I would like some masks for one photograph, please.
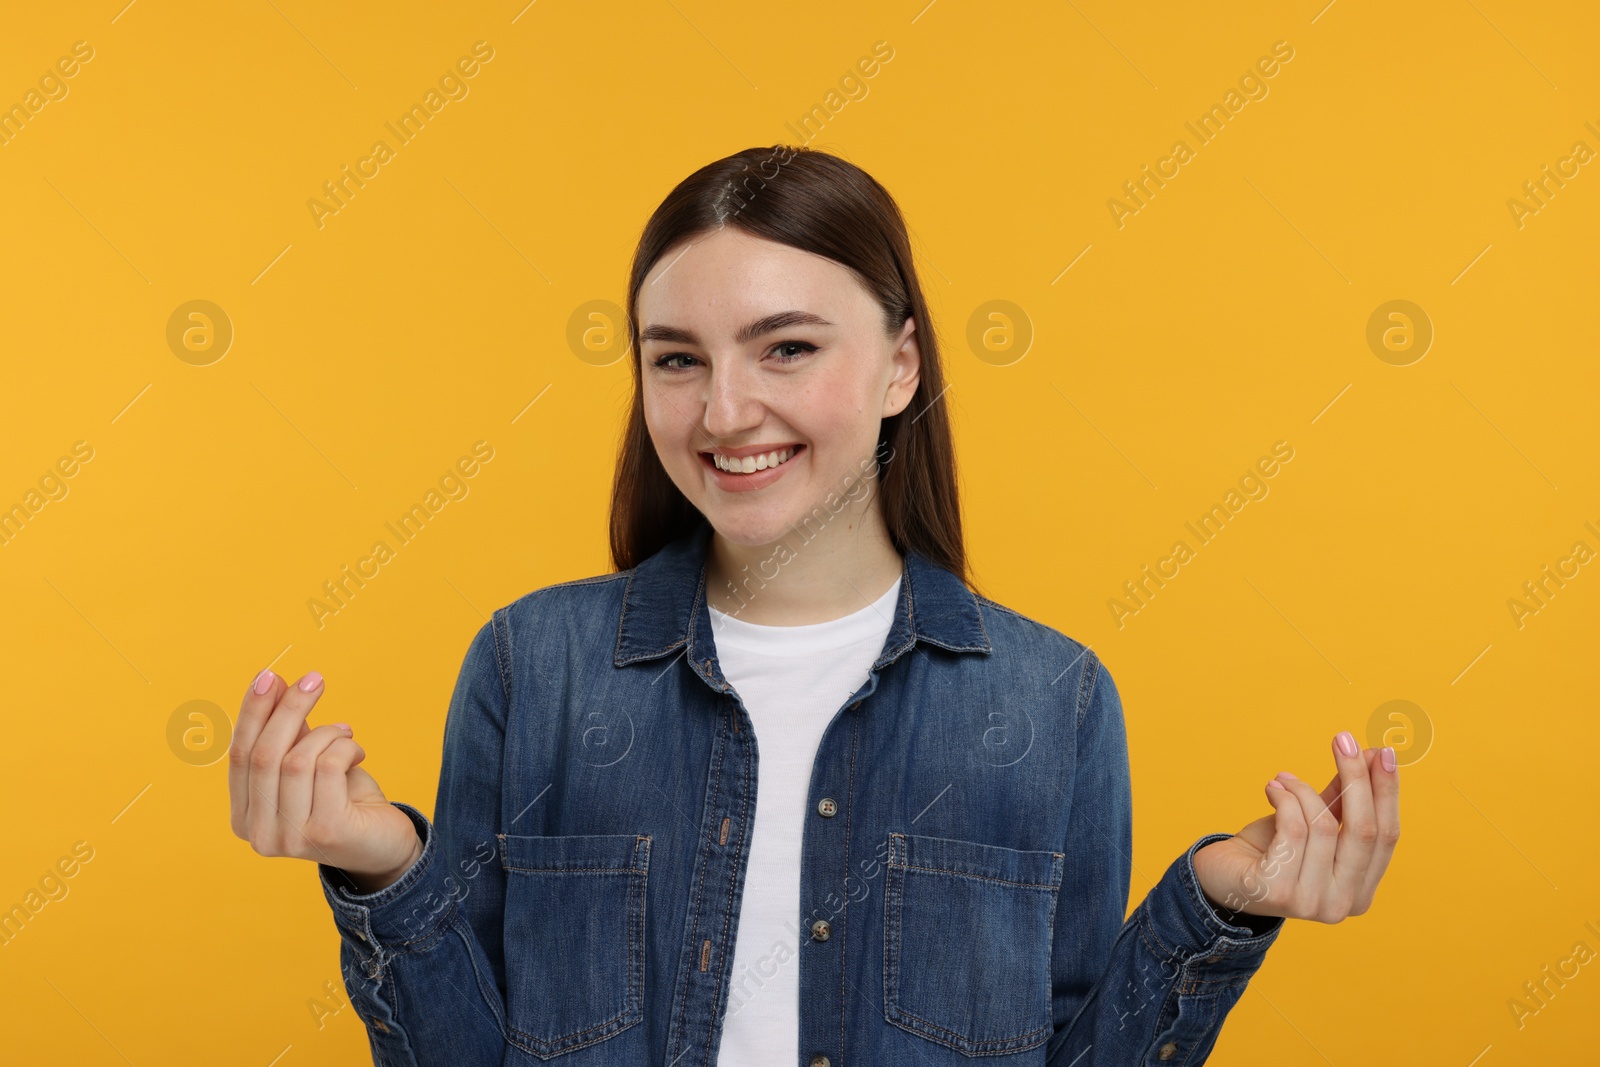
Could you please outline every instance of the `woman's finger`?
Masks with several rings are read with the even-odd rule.
[[[1342,804],[1338,796],[1341,790],[1340,776],[1337,771],[1320,793],[1323,800],[1335,817],[1343,821]],[[1377,766],[1381,749],[1369,748],[1362,751],[1362,757],[1365,761],[1369,777],[1372,776]]]
[[[1324,921],[1339,921],[1348,916],[1362,893],[1368,868],[1373,857],[1378,835],[1368,764],[1352,734],[1347,731],[1337,735],[1332,745],[1341,783],[1342,824],[1338,833],[1330,892],[1324,901],[1328,916]],[[1336,818],[1330,809],[1329,819]]]
[[[296,743],[282,760],[279,783],[278,808],[286,840],[291,844],[308,845],[304,838],[304,827],[312,811],[314,779],[318,760],[335,741],[349,736],[348,727],[332,724],[323,724],[308,731],[305,737]]]
[[[1321,905],[1322,897],[1331,881],[1339,828],[1338,823],[1316,790],[1301,779],[1279,779],[1299,799],[1306,825],[1306,836],[1298,869],[1296,904],[1300,918],[1314,917]]]
[[[278,822],[278,799],[281,762],[293,743],[310,710],[325,689],[322,677],[313,670],[285,690],[251,747],[249,761],[249,792],[246,825],[249,840],[260,850],[263,845],[275,855],[283,843]]]
[[[239,716],[230,740],[228,773],[230,800],[230,824],[234,835],[248,839],[247,819],[250,802],[250,756],[252,747],[286,686],[283,680],[269,669],[264,669],[253,679],[242,700]]]
[[[1352,914],[1361,914],[1370,906],[1378,885],[1391,859],[1400,835],[1398,764],[1395,760],[1392,747],[1379,750],[1379,757],[1375,762],[1371,777],[1375,817],[1377,826],[1377,843]]]
[[[328,828],[346,824],[349,804],[348,791],[348,772],[365,757],[365,750],[350,737],[342,737],[334,740],[319,758],[315,766],[313,804],[308,826],[312,828],[311,833],[319,839]]]
[[[1295,902],[1308,832],[1307,822],[1301,800],[1280,776],[1265,788],[1275,811],[1275,833],[1272,843],[1264,853],[1253,876],[1257,883],[1246,886],[1251,900],[1264,899],[1275,905],[1272,914],[1288,914]]]

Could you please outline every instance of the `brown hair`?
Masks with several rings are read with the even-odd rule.
[[[711,163],[688,175],[661,203],[645,225],[632,262],[627,304],[634,383],[633,403],[620,446],[613,488],[610,529],[611,553],[618,571],[633,567],[705,520],[669,478],[655,451],[644,420],[637,301],[643,281],[661,255],[682,241],[725,226],[832,259],[850,269],[883,309],[885,332],[892,337],[913,317],[920,355],[920,378],[915,394],[902,413],[884,418],[878,446],[880,502],[892,544],[902,555],[911,547],[971,584],[963,540],[954,450],[947,405],[940,400],[945,384],[930,315],[916,274],[904,220],[889,193],[866,172],[837,156],[809,148],[778,145],[744,150]]]

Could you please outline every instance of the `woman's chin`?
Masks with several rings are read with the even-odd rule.
[[[716,533],[727,543],[752,548],[765,546],[793,535],[793,522],[787,518],[760,514],[731,514],[739,509],[713,509],[708,512],[703,510]]]

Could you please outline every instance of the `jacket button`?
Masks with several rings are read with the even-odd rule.
[[[835,815],[837,811],[837,803],[831,798],[825,797],[818,802],[817,809],[820,814],[824,817],[831,817]]]
[[[1159,1048],[1158,1058],[1163,1061],[1173,1058],[1177,1051],[1177,1044],[1169,1042]]]
[[[363,942],[367,941],[367,938],[365,934],[358,930],[359,931],[355,931],[355,936]]]
[[[830,1061],[828,1057],[824,1055],[814,1055],[809,1062],[809,1067],[830,1067]]]
[[[826,920],[818,920],[812,924],[811,929],[813,939],[819,941],[825,941],[831,936],[831,926]]]
[[[1223,957],[1219,953],[1205,958],[1203,962],[1210,963],[1215,963],[1220,961]]]

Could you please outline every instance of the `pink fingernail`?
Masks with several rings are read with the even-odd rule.
[[[1359,754],[1359,748],[1352,734],[1345,730],[1337,735],[1336,742],[1342,754],[1348,757],[1353,757]]]
[[[1381,751],[1381,761],[1386,771],[1391,772],[1395,772],[1397,768],[1396,758],[1393,747],[1386,746]]]
[[[275,676],[273,672],[269,667],[261,671],[256,678],[253,685],[253,692],[258,695],[264,695],[271,687]]]
[[[1270,788],[1276,788],[1282,790],[1286,788],[1279,782],[1275,779],[1268,781],[1267,786]]]
[[[332,725],[348,733],[353,733],[351,726],[347,723],[340,722]]]
[[[1285,771],[1286,772],[1280,772],[1276,777],[1278,778],[1295,780],[1296,776],[1289,772]]]
[[[305,692],[310,692],[317,688],[322,682],[322,676],[317,671],[310,671],[298,682],[298,687]]]

